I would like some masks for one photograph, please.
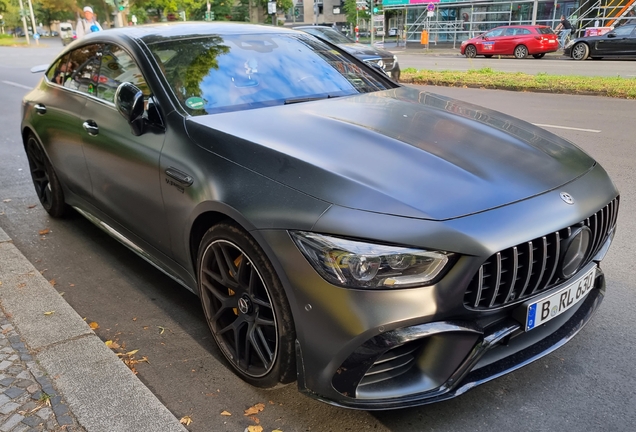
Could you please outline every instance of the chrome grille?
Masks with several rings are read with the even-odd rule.
[[[577,224],[501,251],[491,256],[480,268],[471,281],[465,293],[464,304],[467,308],[481,310],[501,307],[530,297],[553,287],[562,282],[557,273],[559,262],[561,241],[568,238],[575,229],[586,225],[592,232],[591,246],[582,266],[590,262],[603,245],[616,223],[619,204],[619,196],[599,211]]]

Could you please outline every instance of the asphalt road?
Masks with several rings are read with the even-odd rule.
[[[294,385],[269,391],[252,388],[231,374],[207,331],[198,299],[78,215],[65,220],[51,220],[41,208],[34,193],[19,133],[20,99],[39,77],[28,73],[29,66],[50,61],[59,47],[30,49],[0,48],[0,226],[13,238],[16,245],[56,288],[80,315],[100,324],[96,332],[103,340],[115,340],[150,360],[137,366],[139,377],[178,418],[189,414],[193,421],[188,428],[193,431],[242,431],[254,421],[242,415],[244,410],[259,402],[265,403],[265,410],[257,416],[265,430],[300,431],[452,431],[457,432],[501,430],[527,431],[632,430],[636,420],[636,374],[632,371],[636,352],[636,295],[636,268],[632,263],[636,247],[636,223],[632,217],[636,210],[636,181],[633,168],[636,157],[633,116],[636,102],[607,98],[429,87],[425,90],[446,94],[518,116],[531,122],[546,125],[553,132],[575,142],[596,157],[614,179],[622,193],[618,235],[603,266],[608,280],[607,297],[598,314],[574,340],[559,350],[525,368],[473,390],[455,400],[418,408],[378,413],[344,410],[320,403],[298,393]],[[46,236],[38,233],[45,227],[51,230]],[[233,415],[220,416],[224,409]]]
[[[618,77],[631,78],[636,77],[636,59],[612,59],[577,61],[558,55],[550,54],[541,59],[535,59],[531,57],[524,59],[516,59],[512,57],[495,57],[488,59],[481,57],[469,59],[460,55],[458,50],[440,49],[436,55],[424,55],[415,50],[408,50],[400,52],[396,51],[401,69],[409,67],[418,69],[437,70],[449,70],[466,71],[472,69],[491,68],[496,71],[507,72],[522,72],[535,75],[539,73],[546,73],[552,75],[568,75]],[[433,54],[437,53],[434,48]]]

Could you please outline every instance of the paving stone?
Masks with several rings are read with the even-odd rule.
[[[21,388],[26,388],[33,384],[34,384],[34,382],[30,380],[26,379],[22,379],[13,383],[14,386]]]
[[[22,367],[20,366],[10,366],[6,371],[7,373],[12,375],[14,376],[21,372],[22,371]]]
[[[28,392],[31,394],[39,390],[39,388],[38,384],[35,383],[27,387],[26,388],[27,392]]]
[[[31,427],[35,427],[40,425],[44,423],[43,419],[38,417],[38,416],[31,415],[26,417],[22,420],[22,423]]]
[[[3,414],[9,414],[16,410],[21,405],[13,402],[10,402],[0,407],[0,412]]]
[[[38,407],[38,403],[37,403],[33,401],[30,401],[22,405],[21,410],[24,411],[30,411]]]
[[[15,354],[13,355],[12,355],[8,358],[5,360],[13,362],[19,359],[19,356]]]
[[[31,395],[31,398],[34,400],[40,400],[43,395],[43,392],[39,390],[37,391]]]
[[[24,424],[21,423],[19,424],[10,432],[24,432],[31,428],[30,427]]]
[[[5,404],[11,400],[12,399],[3,394],[1,395],[0,396],[0,406],[4,405]]]
[[[23,416],[19,414],[13,414],[5,423],[0,426],[0,431],[4,432],[8,432],[24,419],[24,416]]]
[[[8,377],[1,380],[0,379],[0,384],[6,387],[10,386],[15,380],[15,379],[11,377]]]
[[[24,362],[33,360],[33,357],[29,354],[21,354],[20,356],[20,360]]]
[[[6,323],[8,324],[4,324],[0,326],[1,329],[2,327],[2,330],[8,330],[6,329],[13,330],[13,325]]]
[[[37,411],[36,414],[37,416],[46,421],[47,420],[53,415],[53,412],[51,408],[46,407]]]
[[[0,362],[0,370],[4,371],[5,370],[14,364],[13,363],[13,362],[6,360],[2,360],[4,361]]]
[[[29,371],[27,370],[25,370],[21,372],[16,376],[16,379],[32,379],[32,377]]]
[[[12,353],[14,352],[13,348],[9,347],[5,347],[1,349],[0,348],[0,353],[7,354]],[[1,340],[0,343],[2,342]]]
[[[25,391],[25,390],[15,387],[11,387],[6,390],[5,390],[4,394],[8,396],[13,399],[16,398],[26,392]]]
[[[60,426],[67,425],[73,425],[73,419],[68,415],[58,415],[57,417],[57,421]]]

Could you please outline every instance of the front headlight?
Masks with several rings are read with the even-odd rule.
[[[565,48],[569,48],[574,45],[575,41],[572,40],[570,41],[566,44]]]
[[[378,289],[419,287],[432,284],[443,272],[452,260],[454,254],[441,251],[432,251],[394,246],[388,246],[344,239],[310,232],[292,231],[291,236],[303,254],[319,274],[329,282],[339,286],[354,288],[367,288]]]

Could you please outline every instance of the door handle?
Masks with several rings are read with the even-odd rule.
[[[83,128],[87,131],[89,135],[96,136],[99,132],[99,128],[96,123],[92,120],[88,120],[84,122],[83,123]]]
[[[34,107],[35,111],[39,114],[42,115],[46,113],[46,108],[44,105],[37,103],[39,104],[35,104]]]
[[[168,167],[165,171],[166,175],[170,177],[178,182],[183,185],[187,187],[191,186],[193,183],[193,178],[189,175],[177,169],[172,167]]]

